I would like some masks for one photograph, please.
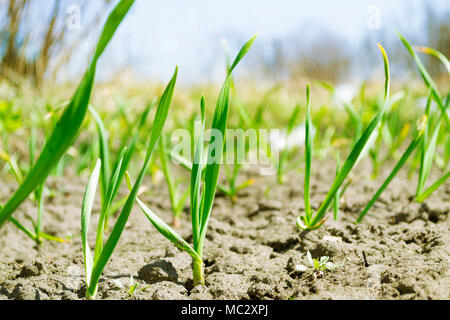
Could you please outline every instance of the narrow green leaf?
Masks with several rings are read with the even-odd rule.
[[[98,43],[96,49],[93,61],[96,61],[90,64],[95,64],[104,51],[106,47],[112,38],[115,32],[125,16],[133,4],[135,0],[121,0],[116,6],[109,16],[107,21],[104,27]]]
[[[36,190],[36,194],[38,209],[37,219],[36,220],[35,233],[37,237],[39,244],[41,241],[40,236],[42,227],[42,223],[44,208],[44,186],[42,183]]]
[[[419,125],[418,133],[414,139],[410,144],[390,174],[382,185],[373,197],[366,206],[365,208],[359,216],[356,221],[356,223],[360,223],[364,217],[378,199],[382,192],[385,190],[392,180],[398,173],[413,152],[420,144],[423,138],[427,120],[427,116],[424,116],[421,121]]]
[[[389,63],[387,55],[383,47],[379,43],[378,45],[383,57],[385,75],[385,100],[381,109],[370,123],[356,143],[347,159],[345,161],[333,183],[333,184],[319,208],[311,223],[311,228],[319,227],[324,221],[324,217],[336,193],[344,182],[347,176],[357,161],[360,155],[370,138],[372,134],[379,124],[382,119],[388,103],[388,99],[390,95],[390,78]]]
[[[89,67],[75,93],[71,101],[68,105],[54,129],[44,148],[35,164],[31,169],[26,178],[5,205],[0,213],[0,228],[22,202],[27,198],[29,194],[45,181],[50,172],[58,163],[67,150],[73,143],[78,135],[82,123],[86,114],[90,98],[95,76],[96,68],[98,60],[121,22],[134,2],[134,0],[121,0],[110,15],[104,27],[94,55]]]
[[[435,155],[436,149],[437,140],[439,132],[441,126],[441,122],[440,120],[432,134],[431,138],[429,142],[423,158],[423,168],[421,164],[419,186],[417,195],[421,194],[423,191],[431,169]]]
[[[93,265],[93,261],[88,241],[88,233],[91,214],[92,208],[99,179],[101,166],[101,161],[99,158],[95,167],[89,179],[84,195],[81,210],[81,231],[83,251],[84,261],[86,276],[86,281],[88,285],[90,282]]]
[[[339,211],[339,207],[342,189],[340,189],[336,192],[334,200],[334,220],[337,221],[338,219]],[[336,159],[336,177],[337,175],[338,177],[341,164],[341,161],[339,152],[337,152]]]
[[[110,173],[110,156],[108,142],[108,135],[103,122],[101,118],[95,109],[89,104],[89,110],[93,117],[96,123],[99,137],[99,155],[102,163],[101,172],[101,185],[102,205],[106,199],[106,195],[109,182],[108,181]]]
[[[430,121],[428,121],[425,129],[424,136],[422,140],[420,158],[420,163],[419,180],[416,192],[416,196],[420,194],[423,190],[428,174],[426,171],[428,170],[426,163],[428,162],[427,155],[428,134],[429,130]],[[425,114],[429,120],[430,116],[432,97],[432,91],[430,90],[428,95],[426,109]]]
[[[246,42],[239,52],[230,68],[229,67],[228,74],[230,76],[237,65],[242,59],[250,49],[258,34],[255,34],[251,39]]]
[[[287,129],[287,135],[291,135],[290,134],[294,128],[295,124],[300,113],[301,109],[300,105],[296,105],[296,106],[294,109],[288,122]]]
[[[426,85],[433,93],[434,98],[441,110],[444,110],[444,104],[439,91],[436,85],[427,71],[425,67],[421,61],[419,57],[414,51],[412,47],[408,41],[398,32],[397,33],[407,50],[413,58]],[[450,126],[450,121],[447,113],[445,118],[447,126]]]
[[[232,72],[241,59],[244,57],[252,45],[256,37],[255,34],[242,48],[231,66],[227,77],[220,92],[215,111],[213,120],[212,129],[213,130],[221,133],[222,137],[218,137],[217,141],[214,141],[216,147],[214,151],[219,153],[219,155],[212,154],[212,152],[208,152],[208,162],[205,175],[205,187],[202,196],[202,206],[201,213],[199,218],[200,224],[199,250],[202,251],[202,247],[208,224],[217,187],[220,167],[220,163],[222,158],[229,107],[229,98],[231,83],[231,78]],[[221,159],[217,161],[216,159]]]
[[[192,224],[193,236],[194,249],[198,250],[197,249],[198,242],[200,235],[200,226],[199,228],[200,214],[201,188],[202,182],[202,172],[203,170],[202,165],[204,146],[205,117],[206,107],[206,102],[204,96],[202,96],[200,105],[201,107],[201,119],[202,127],[201,127],[198,139],[191,171],[190,192],[191,214],[191,220]]]
[[[416,195],[416,199],[420,202],[422,202],[433,192],[440,186],[440,179],[427,190],[424,192],[425,185],[432,167],[433,161],[436,155],[436,146],[441,124],[445,115],[446,115],[446,111],[449,105],[449,101],[447,98],[444,109],[441,114],[432,132],[431,139],[427,147],[422,141],[422,150],[421,165],[419,175],[419,182]],[[428,125],[425,133],[428,134]],[[421,195],[426,192],[425,196]],[[421,199],[421,201],[418,200]]]
[[[123,159],[127,149],[126,146],[120,153],[118,158],[114,166],[111,177],[108,181],[109,181],[107,188],[106,194],[102,206],[102,208],[97,228],[97,234],[95,248],[94,261],[96,261],[101,253],[101,251],[103,248],[103,237],[105,230],[106,221],[111,204],[113,199],[112,198],[114,190],[118,188],[120,184],[119,178],[119,174],[122,169],[123,163]]]
[[[434,56],[440,60],[444,65],[447,70],[447,71],[450,75],[450,64],[449,60],[445,57],[446,56],[437,50],[429,47],[419,46],[414,46],[414,50],[415,49],[420,52],[421,52]]]
[[[313,148],[312,126],[311,117],[310,89],[309,83],[306,88],[307,108],[305,128],[305,173],[304,190],[305,212],[305,217],[308,224],[311,222],[312,215],[310,201],[310,183],[311,171]]]
[[[111,195],[111,201],[114,201],[117,195],[119,188],[120,184],[122,181],[126,171],[128,167],[132,157],[136,149],[136,145],[139,137],[140,132],[144,125],[148,115],[150,111],[154,105],[153,101],[147,105],[140,117],[139,124],[127,150],[123,158],[122,165],[119,174],[117,178],[118,183],[115,186],[113,191]],[[105,224],[105,228],[108,224],[108,220],[109,214],[113,210],[109,210],[107,218]]]
[[[130,193],[126,202],[100,255],[93,268],[90,284],[87,290],[89,295],[94,296],[95,294],[98,282],[105,266],[112,254],[119,240],[130,214],[138,193],[141,184],[149,165],[152,154],[161,134],[162,129],[165,123],[175,87],[178,68],[176,68],[173,76],[163,93],[159,102],[154,121],[150,140],[144,162],[137,180],[133,188]]]
[[[193,259],[197,260],[201,260],[201,259],[192,247],[176,232],[162,220],[151,210],[138,198],[136,198],[137,203],[143,212],[155,228],[165,237],[179,248],[189,254]],[[126,173],[126,179],[127,185],[130,191],[133,189],[131,179],[128,173]]]
[[[35,160],[36,140],[36,131],[34,127],[32,127],[31,130],[30,134],[29,147],[30,165],[30,169],[33,165]]]

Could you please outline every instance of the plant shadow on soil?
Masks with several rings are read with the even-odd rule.
[[[232,204],[227,198],[217,194],[205,245],[206,285],[192,288],[191,259],[186,253],[181,252],[158,233],[135,206],[116,250],[106,267],[99,285],[98,298],[105,299],[450,299],[449,240],[450,183],[446,183],[421,205],[413,201],[416,180],[407,180],[405,169],[391,184],[360,225],[353,225],[356,217],[381,183],[387,172],[374,181],[367,178],[371,165],[363,163],[356,168],[355,175],[363,182],[351,184],[341,201],[340,221],[334,221],[331,216],[321,229],[301,235],[295,224],[296,217],[304,212],[303,199],[303,173],[291,172],[285,185],[277,185],[275,176],[259,177],[254,185],[242,191],[236,204]],[[83,299],[85,290],[84,271],[80,233],[80,206],[87,178],[51,178],[47,184],[58,194],[45,202],[44,232],[60,236],[73,235],[72,240],[65,243],[46,242],[38,248],[9,222],[0,231],[0,299]],[[164,182],[152,186],[148,180],[144,182],[151,190],[141,197],[158,214],[167,221],[171,221],[169,198]],[[318,208],[334,178],[334,163],[323,164],[312,176],[312,207]],[[326,256],[341,267],[319,274],[311,270],[298,271],[296,265],[309,266],[306,256],[308,249],[314,257]],[[35,215],[36,209],[33,203],[26,201],[14,215],[24,222],[26,214]],[[189,241],[191,232],[189,213],[187,206],[179,233]],[[13,183],[3,185],[0,190],[0,201],[4,202],[15,187]],[[131,275],[139,284],[136,294],[129,296],[128,291]],[[92,221],[97,222],[100,206],[98,202],[94,205]],[[90,229],[90,244],[95,240],[95,223]],[[258,170],[249,168],[244,175],[255,176]],[[267,186],[272,186],[270,192],[265,196]]]

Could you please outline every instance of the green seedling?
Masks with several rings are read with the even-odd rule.
[[[333,216],[335,221],[339,220],[338,219],[339,213],[339,208],[341,196],[341,190],[338,190],[335,195],[335,197],[333,201]],[[341,161],[339,153],[338,153],[336,157],[336,178],[339,174],[340,166],[341,165]]]
[[[413,46],[413,48],[417,51],[431,55],[435,57],[440,60],[445,67],[448,73],[450,74],[450,64],[449,60],[445,57],[446,56],[437,50],[429,47],[421,46]]]
[[[105,223],[109,208],[112,202],[113,196],[119,186],[129,160],[130,153],[127,153],[127,149],[123,149],[118,158],[115,164],[110,177],[108,181],[108,185],[104,203],[102,204],[102,208],[97,229],[97,234],[95,248],[94,259],[92,259],[87,240],[88,229],[92,206],[98,181],[100,177],[101,160],[99,159],[87,186],[82,208],[82,227],[83,249],[85,259],[86,279],[88,286],[86,293],[86,297],[90,299],[95,297],[97,290],[99,278],[117,243],[123,231],[144,176],[150,162],[151,156],[161,134],[167,115],[176,82],[177,70],[175,70],[175,74],[169,83],[161,98],[155,117],[154,124],[150,141],[148,145],[147,154],[137,182],[135,186],[131,191],[105,245],[103,239],[105,231]]]
[[[329,261],[329,257],[327,256],[323,256],[319,259],[313,259],[311,255],[310,251],[307,252],[307,257],[310,264],[313,267],[316,272],[321,272],[330,271],[334,269],[339,267],[339,265],[333,264],[333,263]]]
[[[229,106],[229,98],[231,82],[231,75],[234,69],[251,47],[255,39],[256,35],[246,43],[241,49],[230,68],[226,79],[223,85],[217,102],[212,125],[212,130],[216,130],[222,134],[215,137],[214,146],[210,144],[208,150],[208,158],[206,166],[204,179],[202,179],[203,175],[203,163],[205,120],[206,103],[203,96],[201,100],[201,113],[202,127],[198,139],[191,171],[190,196],[190,206],[193,235],[193,246],[189,245],[184,239],[160,218],[137,197],[137,201],[140,207],[155,228],[165,237],[179,248],[189,254],[193,260],[193,278],[194,286],[202,284],[205,284],[203,258],[203,250],[209,219],[211,214],[218,183],[219,174],[224,145],[224,138],[227,125],[227,121]],[[131,178],[127,175],[127,183],[130,190],[132,187]]]
[[[30,199],[36,202],[38,210],[36,220],[35,220],[29,215],[27,215],[28,220],[32,223],[33,231],[26,227],[16,219],[9,216],[9,220],[20,230],[33,240],[37,245],[41,244],[44,239],[61,242],[65,242],[67,240],[42,232],[42,223],[44,211],[44,199],[45,193],[49,191],[42,184],[30,195]],[[23,174],[16,160],[4,151],[0,149],[0,159],[4,160],[9,166],[9,168],[19,185],[23,182]],[[33,129],[30,138],[29,146],[30,160],[30,166],[32,166],[34,162],[35,148],[35,133]]]
[[[384,96],[385,102],[381,108],[357,141],[341,168],[324,200],[319,207],[316,214],[313,214],[310,203],[310,181],[312,157],[313,146],[310,130],[312,126],[310,108],[310,88],[308,84],[307,89],[307,108],[306,125],[305,146],[306,150],[305,163],[305,185],[304,189],[305,207],[305,215],[297,217],[297,226],[303,230],[313,230],[319,228],[327,219],[326,215],[330,206],[335,199],[336,194],[343,185],[348,175],[356,163],[371,137],[378,126],[382,119],[388,102],[388,98],[390,94],[390,83],[389,62],[384,48],[379,43],[379,47],[383,57],[385,74],[385,94]]]
[[[101,182],[100,184],[101,188],[101,193],[102,205],[106,201],[107,193],[107,189],[109,184],[108,179],[110,175],[110,153],[108,141],[108,136],[104,125],[99,114],[97,112],[92,106],[89,106],[89,110],[93,117],[96,122],[99,140],[98,139],[99,157],[102,163],[100,176]]]
[[[97,62],[126,14],[134,2],[134,0],[121,0],[112,12],[107,21],[101,35],[91,62],[85,74],[72,99],[65,109],[61,117],[54,128],[39,157],[28,173],[25,179],[4,206],[0,212],[0,227],[7,221],[14,212],[31,193],[37,188],[44,183],[48,176],[75,140],[79,132],[87,111],[90,98],[95,77]]]
[[[369,151],[369,156],[372,162],[372,179],[378,178],[379,170],[383,164],[390,160],[394,153],[406,137],[407,132],[398,134],[398,130],[396,127],[394,132],[391,132],[389,125],[388,120],[392,119],[396,104],[405,97],[405,93],[402,91],[392,95],[390,98],[382,120],[378,128],[376,139],[371,147]],[[386,147],[390,151],[382,159],[383,151]],[[394,149],[394,144],[398,147]]]
[[[152,286],[146,286],[138,290],[139,284],[139,283],[134,280],[133,276],[130,277],[128,293],[130,297],[131,297],[136,294],[138,294],[145,291],[151,287]]]
[[[425,184],[432,166],[433,160],[436,153],[436,144],[441,125],[447,114],[447,110],[449,102],[447,99],[433,130],[429,130],[431,107],[430,109],[432,96],[435,95],[430,87],[425,114],[419,122],[417,132],[414,138],[388,177],[370,201],[355,222],[359,224],[377,200],[381,194],[387,187],[394,177],[396,176],[407,160],[416,149],[420,147],[420,158],[421,160],[418,185],[416,193],[416,199],[418,202],[422,202],[427,198],[447,180],[450,175],[450,171],[445,174],[427,189],[425,191]],[[428,138],[429,131],[431,131],[431,139]]]
[[[450,176],[450,172],[447,172],[427,189],[425,191],[425,185],[431,169],[436,152],[437,139],[442,123],[447,118],[447,108],[449,103],[448,99],[443,105],[440,115],[432,131],[430,130],[431,104],[433,98],[437,101],[442,101],[440,96],[431,79],[418,58],[413,51],[412,55],[415,59],[423,77],[429,88],[429,92],[425,114],[419,122],[418,129],[415,137],[406,150],[388,177],[373,197],[366,206],[357,219],[355,223],[360,223],[364,217],[377,200],[381,194],[387,187],[392,180],[398,173],[407,160],[416,149],[419,148],[420,156],[420,168],[418,184],[416,195],[416,200],[421,203],[427,198],[447,180]],[[400,36],[405,45],[408,49],[408,51],[412,50],[408,42]]]
[[[405,46],[413,57],[425,83],[428,87],[430,91],[428,98],[426,110],[426,116],[431,119],[431,98],[433,97],[441,109],[441,114],[433,130],[429,129],[430,124],[427,125],[424,134],[424,138],[420,147],[420,164],[419,179],[416,194],[416,200],[421,203],[425,200],[447,180],[450,175],[450,171],[447,172],[427,189],[425,191],[425,186],[429,176],[433,162],[437,157],[436,148],[438,137],[442,123],[445,119],[448,128],[448,115],[447,110],[450,98],[447,95],[446,102],[442,99],[438,90],[432,79],[421,62],[419,58],[412,48],[408,41],[399,34],[399,35]],[[441,53],[435,49],[424,47],[415,47],[420,51],[437,57],[445,66],[450,74],[450,64],[447,58]]]
[[[86,299],[94,299],[96,295],[100,277],[118,242],[127,222],[144,177],[150,163],[150,159],[159,139],[168,114],[169,107],[171,102],[176,81],[177,73],[177,67],[173,76],[162,95],[156,112],[146,156],[135,186],[131,189],[126,202],[120,213],[114,226],[105,244],[104,241],[107,215],[112,202],[113,196],[120,185],[121,179],[125,174],[129,160],[128,158],[127,148],[124,148],[119,155],[108,180],[107,190],[102,207],[97,228],[94,257],[92,257],[88,241],[88,234],[90,218],[98,182],[101,175],[101,160],[99,159],[90,178],[84,194],[81,213],[81,222],[83,253],[85,266],[87,287],[86,294]]]
[[[225,171],[226,183],[219,184],[217,187],[218,191],[228,197],[233,203],[237,203],[239,191],[251,186],[256,182],[255,178],[248,179],[242,182],[238,182],[238,178],[243,168],[243,164],[238,161],[231,166],[225,165],[224,167]],[[237,97],[233,79],[231,81],[231,90],[234,103],[236,104],[239,117],[239,128],[245,129],[255,129],[257,136],[257,143],[258,147],[260,144],[267,145],[265,142],[261,142],[261,138],[258,129],[262,119],[262,115],[264,108],[264,103],[273,92],[278,89],[278,87],[274,88],[267,93],[258,107],[257,115],[254,120],[250,116],[244,105]],[[247,157],[248,153],[250,150],[246,144],[245,138],[240,135],[237,137],[234,136],[230,138],[236,138],[237,143],[233,143],[235,150],[224,150],[224,157],[226,157],[227,152],[228,152],[234,155],[243,155],[243,158]],[[170,154],[170,152],[166,150],[166,157],[170,156],[174,160],[183,168],[191,173],[192,165],[191,161],[178,154]],[[191,136],[194,137],[194,124],[195,118],[191,118],[189,124]],[[227,71],[230,71],[230,60],[227,54]],[[194,150],[195,139],[192,139],[192,143],[191,149]],[[207,168],[203,167],[202,175],[203,179]],[[184,203],[184,193],[180,200]],[[168,180],[167,175],[165,172],[166,180]],[[169,187],[169,190],[174,189]],[[171,197],[171,202],[174,203]],[[171,208],[174,208],[173,203]]]

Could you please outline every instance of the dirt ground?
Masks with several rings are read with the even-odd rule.
[[[206,285],[192,288],[191,258],[160,236],[136,205],[119,243],[102,276],[98,295],[98,299],[450,299],[449,239],[450,183],[446,183],[423,204],[414,203],[413,198],[417,179],[407,180],[405,171],[395,179],[360,225],[353,225],[356,217],[381,183],[384,175],[375,181],[366,178],[371,166],[360,165],[355,172],[357,183],[351,184],[342,200],[339,222],[330,217],[323,227],[303,235],[295,225],[296,218],[303,210],[303,173],[289,173],[287,184],[278,186],[275,177],[259,177],[254,185],[242,191],[238,202],[234,205],[225,197],[218,195],[214,207],[205,245]],[[84,299],[85,283],[80,230],[80,206],[87,178],[72,177],[63,179],[50,179],[48,185],[57,192],[55,197],[46,201],[43,231],[53,235],[73,237],[68,243],[46,242],[39,248],[9,222],[0,231],[0,299]],[[168,193],[163,183],[153,187],[148,179],[144,184],[150,188],[141,198],[166,221],[171,221]],[[324,197],[334,177],[334,165],[317,166],[312,182],[312,206],[316,209]],[[313,257],[328,256],[332,262],[341,265],[336,269],[320,274],[313,272],[311,268],[302,272],[295,269],[298,264],[309,266],[306,255],[309,249]],[[14,215],[23,222],[25,213],[36,215],[35,205],[28,200]],[[187,206],[180,234],[190,241],[191,229]],[[14,189],[14,184],[4,185],[0,185],[0,202],[4,203]],[[94,207],[90,231],[92,245],[100,208],[98,202]],[[130,297],[128,290],[131,275],[139,284],[138,289],[146,289]]]

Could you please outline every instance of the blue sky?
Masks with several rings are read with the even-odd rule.
[[[216,80],[223,76],[224,70],[223,38],[227,38],[232,52],[236,52],[240,44],[258,32],[259,34],[256,44],[263,50],[271,45],[273,40],[304,36],[305,40],[320,36],[320,32],[326,29],[356,46],[364,35],[371,32],[394,33],[395,28],[407,33],[420,32],[423,5],[426,1],[436,10],[449,13],[450,1],[446,0],[394,0],[346,0],[340,1],[324,0],[306,1],[284,0],[230,0],[224,1],[208,0],[172,0],[160,1],[138,0],[116,35],[101,62],[100,78],[107,77],[120,67],[130,66],[137,77],[146,79],[165,80],[169,78],[175,65],[179,66],[181,83]],[[368,10],[372,5],[380,9],[381,29],[373,31],[367,28]]]

